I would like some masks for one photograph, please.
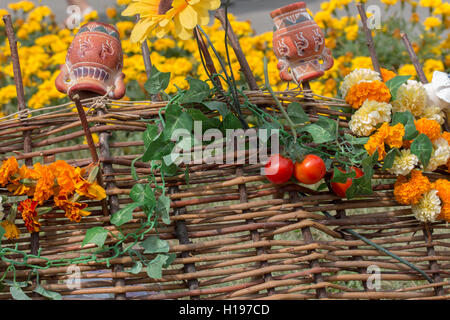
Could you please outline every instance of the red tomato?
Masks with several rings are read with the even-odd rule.
[[[312,154],[308,154],[302,162],[295,162],[295,176],[300,183],[307,184],[314,184],[321,180],[325,176],[326,172],[326,167],[324,161],[319,157]]]
[[[352,185],[352,178],[348,178],[346,182],[347,183],[342,183],[332,182],[331,185],[333,192],[337,195],[343,198],[345,198],[347,189]],[[358,178],[364,175],[363,171],[360,169],[356,167],[351,167],[351,170],[355,172],[356,174],[356,178]],[[339,168],[337,169],[344,173],[345,172],[343,169]]]
[[[265,166],[265,174],[268,179],[272,182],[276,184],[281,184],[286,182],[290,179],[292,175],[294,170],[294,166],[293,161],[289,159],[284,157],[279,154],[275,154],[270,157],[269,160]]]

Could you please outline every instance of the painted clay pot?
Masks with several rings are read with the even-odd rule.
[[[74,93],[80,93],[84,96],[101,95],[105,95],[109,92],[108,97],[114,99],[121,99],[125,94],[125,85],[123,80],[125,76],[122,72],[123,62],[123,54],[118,31],[114,26],[107,24],[96,22],[89,22],[82,27],[74,38],[68,50],[65,64],[61,66],[61,72],[56,79],[56,87],[60,92],[67,93],[69,96]]]
[[[323,75],[326,70],[330,69],[333,65],[333,58],[329,49],[324,46],[325,38],[322,31],[310,15],[306,10],[306,6],[304,2],[298,2],[276,9],[270,13],[275,25],[273,39],[273,49],[277,57],[279,62],[277,66],[280,71],[280,76],[283,81],[295,81],[299,83],[317,78]]]

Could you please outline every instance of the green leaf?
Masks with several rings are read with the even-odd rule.
[[[132,273],[133,274],[137,274],[141,272],[143,266],[141,262],[139,261],[135,262],[135,263],[132,268],[126,270],[126,272]]]
[[[204,101],[203,104],[204,105],[209,109],[212,111],[218,111],[221,116],[224,117],[231,111],[228,108],[226,103],[218,101]]]
[[[415,118],[414,117],[410,111],[407,111],[403,112],[397,112],[393,114],[392,121],[392,126],[397,125],[395,124],[402,123],[404,126],[405,130],[405,134],[403,138],[403,139],[407,140],[411,140],[415,138],[419,133],[416,129],[414,122]]]
[[[319,121],[315,122],[317,123],[307,125],[299,131],[305,131],[311,134],[314,142],[319,144],[335,140],[337,131],[337,124],[335,120],[323,116],[319,116]]]
[[[232,113],[228,113],[223,119],[222,126],[224,130],[229,129],[242,129],[242,124],[238,118]]]
[[[141,184],[135,184],[132,188],[129,195],[131,199],[135,202],[143,202],[144,198],[145,190],[145,185]]]
[[[88,229],[82,243],[82,247],[86,246],[85,245],[90,243],[95,244],[99,247],[103,247],[103,246],[108,234],[108,231],[102,227],[93,227],[89,229]]]
[[[13,298],[13,299],[18,300],[32,300],[31,298],[26,295],[20,287],[14,286],[12,287],[10,287],[10,292]]]
[[[180,102],[184,104],[189,103],[201,103],[206,99],[208,98],[210,94],[210,90],[209,85],[205,82],[191,77],[187,77],[187,80],[189,84],[189,90],[185,92],[183,96],[180,100]]]
[[[346,183],[348,178],[352,178],[356,177],[356,172],[353,170],[347,173],[348,172],[344,172],[340,171],[337,167],[334,167],[333,177],[331,181],[331,182],[336,183]]]
[[[399,150],[396,148],[392,148],[386,155],[384,161],[382,169],[385,170],[392,168],[393,162],[394,164],[395,156],[396,156],[400,154]]]
[[[176,258],[176,253],[168,253],[167,256],[168,257],[164,265],[163,264],[163,268],[166,268],[171,265]]]
[[[153,65],[152,67],[151,74],[149,78],[144,85],[145,90],[151,95],[155,95],[159,93],[161,91],[166,89],[169,83],[170,79],[170,72],[161,72]]]
[[[425,134],[421,133],[414,139],[410,147],[411,153],[415,154],[419,159],[425,169],[427,167],[432,154],[433,148],[432,142],[430,140]]]
[[[158,279],[162,278],[162,269],[168,259],[167,255],[158,254],[147,266],[147,273],[149,277],[154,279]]]
[[[151,214],[154,206],[156,202],[155,193],[154,195],[154,190],[152,189],[150,184],[147,184],[145,187],[141,204],[141,206],[144,212],[147,216]]]
[[[142,158],[142,156],[138,156],[138,157],[134,159],[131,163],[131,174],[134,180],[139,180],[139,179],[136,168],[135,167],[135,162]]]
[[[144,144],[146,148],[148,148],[151,142],[155,141],[159,134],[159,130],[157,125],[151,125],[147,124],[147,128],[144,132],[143,137]]]
[[[37,286],[33,291],[43,296],[52,300],[62,300],[62,298],[61,294],[57,293],[58,292],[49,291],[43,288],[42,286],[38,285]]]
[[[111,216],[110,221],[113,225],[118,226],[120,226],[132,220],[133,216],[132,216],[134,209],[135,209],[143,204],[137,203],[133,202],[135,203],[131,203],[125,207],[116,212]]]
[[[293,140],[290,140],[287,145],[286,150],[286,152],[289,158],[293,160],[294,162],[301,159],[305,155],[309,152],[308,150],[303,147]]]
[[[199,109],[190,108],[187,111],[193,120],[202,122],[202,132],[203,134],[206,130],[211,129],[217,128],[219,127],[221,123],[219,119],[217,118],[209,118],[202,113]]]
[[[16,282],[6,279],[2,281],[10,287],[17,287],[24,288],[30,285],[30,283],[26,281]]]
[[[358,178],[354,178],[351,185],[346,192],[346,196],[349,200],[359,195],[370,195],[373,193],[372,184],[372,179],[374,170],[373,167],[377,162],[378,156],[378,151],[375,151],[372,156],[367,155],[362,161],[362,164],[364,175]]]
[[[160,239],[157,235],[152,235],[147,238],[147,239],[140,243],[140,246],[145,249],[144,252],[145,254],[150,253],[148,254],[155,253],[165,253],[169,252],[169,243],[165,240]]]
[[[152,160],[162,160],[163,157],[168,154],[172,151],[175,145],[174,143],[165,139],[162,133],[160,133],[160,134],[157,139],[156,139],[150,143],[148,147],[144,153],[142,157],[142,159],[144,162]]]
[[[161,216],[163,223],[167,225],[171,223],[169,214],[170,210],[170,205],[171,201],[170,198],[164,195],[161,195],[158,199],[156,203],[155,212],[160,216]]]
[[[347,134],[344,134],[345,139],[351,144],[354,145],[363,145],[367,143],[369,139],[369,137],[356,137],[352,135],[345,133]]]
[[[2,238],[6,232],[4,228],[1,226],[0,227],[0,242]]]
[[[296,124],[299,124],[304,123],[310,121],[310,120],[308,116],[305,112],[301,105],[297,102],[290,103],[287,109],[287,112],[292,121]]]
[[[179,129],[183,129],[189,131],[187,132],[191,132],[193,128],[193,120],[191,116],[186,112],[182,112],[181,114],[176,116],[172,114],[166,114],[166,127],[164,128],[163,135],[165,140],[170,140],[174,131]]]
[[[389,89],[391,94],[392,100],[395,100],[396,98],[397,91],[400,86],[407,82],[407,81],[411,76],[407,75],[409,76],[397,76],[391,79],[386,82],[386,85]]]

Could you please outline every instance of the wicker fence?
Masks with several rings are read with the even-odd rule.
[[[90,215],[78,223],[69,222],[60,211],[54,210],[41,217],[42,228],[38,237],[39,257],[28,257],[27,264],[47,266],[38,272],[41,284],[45,289],[58,292],[68,298],[137,299],[393,299],[445,299],[449,297],[450,228],[444,223],[435,223],[426,227],[412,216],[410,209],[400,206],[393,198],[393,177],[381,171],[374,174],[374,191],[373,195],[345,201],[326,190],[320,192],[295,184],[277,186],[268,182],[260,173],[260,165],[239,164],[192,164],[189,168],[189,185],[184,174],[166,178],[165,185],[172,201],[170,214],[171,224],[158,228],[159,238],[169,240],[171,253],[176,253],[176,260],[164,271],[161,279],[151,279],[143,269],[137,273],[129,272],[135,263],[129,256],[109,257],[107,253],[90,262],[78,264],[81,280],[80,287],[74,288],[72,282],[74,269],[62,264],[48,265],[48,261],[65,261],[90,254],[95,245],[81,246],[86,230],[94,226],[102,226],[115,233],[118,229],[109,223],[109,215],[131,201],[128,195],[135,182],[131,174],[131,162],[144,151],[144,142],[129,132],[144,132],[146,124],[156,118],[166,102],[126,102],[90,100],[82,103],[90,108],[87,119],[92,131],[100,136],[96,147],[103,170],[103,179],[108,197],[107,210],[98,202],[89,202]],[[34,163],[47,163],[62,159],[75,166],[86,166],[92,162],[87,145],[81,143],[84,132],[73,104],[50,108],[34,116],[6,119],[0,123],[0,154],[5,158],[13,155],[19,160],[33,159]],[[332,115],[334,111],[320,107],[337,102],[324,99],[307,100],[297,93],[279,95],[281,102],[299,101],[305,106],[313,104],[316,112]],[[23,224],[18,224],[22,234],[20,240],[2,242],[3,246],[18,249],[9,258],[22,259],[21,252],[30,252],[32,242]],[[246,92],[251,102],[262,109],[275,104],[268,92]],[[125,234],[133,234],[140,226],[144,213],[135,209],[132,221],[120,227]],[[140,180],[150,173],[149,164],[137,161],[135,167]],[[384,252],[383,248],[421,269],[431,282],[415,270]],[[31,270],[18,267],[15,281],[26,281]],[[24,154],[24,130],[31,132],[31,151]],[[372,285],[376,270],[381,272],[381,289]],[[0,299],[11,299],[8,289],[4,288]],[[113,246],[117,239],[109,236],[104,245]],[[443,176],[431,173],[428,178],[432,181]],[[347,120],[341,120],[340,127],[347,127]],[[310,112],[310,121],[316,121],[317,117]],[[2,264],[0,271],[5,272],[8,265]],[[143,248],[134,248],[144,256]],[[339,114],[348,120],[349,115]],[[24,291],[34,289],[29,285]],[[13,275],[7,272],[8,279]]]

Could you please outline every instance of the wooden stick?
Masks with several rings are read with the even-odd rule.
[[[401,37],[409,55],[412,62],[415,68],[420,81],[424,84],[428,83],[428,81],[420,64],[409,39],[406,33],[401,33]]]
[[[10,15],[6,15],[2,18],[5,24],[5,28],[10,47],[12,64],[13,64],[14,80],[16,88],[18,107],[19,112],[26,111],[27,109],[22,78],[20,62],[17,46],[17,43],[11,17]],[[31,138],[32,130],[23,131],[23,149],[26,154],[32,152],[32,140]],[[30,241],[31,243],[31,253],[37,256],[39,248],[39,232],[32,232]],[[25,165],[28,167],[33,167],[33,159],[28,157],[25,161]],[[21,122],[26,118],[26,114],[21,113],[19,118]],[[20,124],[25,128],[26,124]]]
[[[256,83],[255,77],[254,77],[244,53],[243,52],[238,39],[233,29],[226,16],[224,9],[218,9],[215,13],[215,17],[220,21],[222,25],[225,30],[230,41],[230,44],[233,49],[235,53],[239,63],[245,76],[250,89],[255,91],[259,89]]]
[[[381,76],[381,71],[374,44],[371,31],[368,27],[367,24],[367,18],[364,5],[365,4],[359,3],[356,4],[360,16],[362,21],[362,25],[365,32],[367,44],[370,54],[374,70],[380,74]]]

